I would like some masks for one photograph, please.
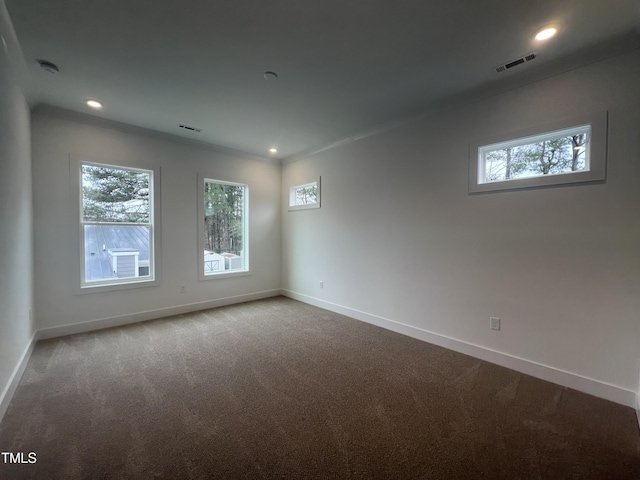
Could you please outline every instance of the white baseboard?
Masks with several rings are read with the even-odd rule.
[[[637,394],[636,392],[636,417],[638,420],[638,427],[640,430],[640,391],[639,389]]]
[[[313,297],[282,288],[282,295],[331,311],[424,341],[529,375],[538,378],[636,409],[640,423],[640,406],[635,392],[616,386],[529,360],[449,337],[416,327]]]
[[[72,324],[40,330],[33,334],[0,397],[0,422],[5,413],[22,376],[37,340],[51,338],[85,332],[159,318],[281,295],[331,311],[393,331],[462,353],[545,380],[621,404],[635,409],[640,427],[640,394],[612,385],[518,357],[493,350],[364,312],[285,289],[271,290],[166,308]]]
[[[266,298],[281,295],[282,291],[278,289],[258,292],[228,297],[212,300],[164,308],[145,311],[137,313],[105,318],[90,321],[59,326],[38,330],[36,333],[36,340],[47,339],[119,326],[176,315],[228,305]]]
[[[34,333],[25,348],[10,378],[0,396],[0,423],[7,410],[10,402],[15,392],[26,367],[36,342],[36,334]]]

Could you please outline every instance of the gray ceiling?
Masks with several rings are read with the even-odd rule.
[[[512,77],[525,75],[574,53],[617,38],[639,35],[640,7],[638,0],[115,0],[5,0],[31,73],[30,104],[46,104],[265,156],[272,145],[280,148],[276,158],[284,159],[426,109],[443,99]],[[532,38],[536,29],[549,23],[559,23],[560,33],[545,44],[536,44]],[[534,61],[502,73],[495,73],[495,66],[534,51],[539,55]],[[54,76],[38,68],[37,59],[46,59],[58,65],[61,71]],[[82,101],[90,97],[99,99],[105,106],[101,112],[89,111]],[[263,78],[264,71],[276,71],[280,78],[270,82]],[[178,123],[201,128],[201,133],[183,131]]]

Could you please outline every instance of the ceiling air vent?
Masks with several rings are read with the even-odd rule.
[[[499,73],[530,61],[536,58],[536,53],[531,53],[521,57],[513,60],[499,66],[495,67],[495,71]]]
[[[181,124],[178,127],[186,130],[193,131],[199,133],[202,131],[200,128],[193,127]]]

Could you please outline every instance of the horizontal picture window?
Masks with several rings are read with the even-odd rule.
[[[589,159],[591,128],[590,124],[566,130],[551,132],[540,135],[518,139],[512,141],[484,146],[479,149],[479,162],[478,183],[485,183],[514,180],[545,175],[554,175],[585,171],[589,171]]]
[[[479,142],[470,146],[469,173],[469,193],[479,193],[492,191],[600,181],[606,179],[606,113],[587,115],[500,137],[495,141]]]

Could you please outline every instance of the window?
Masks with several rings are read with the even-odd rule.
[[[555,175],[579,171],[589,171],[589,140],[591,132],[591,125],[586,125],[571,129],[549,133],[481,147],[479,151],[479,162],[478,183],[485,183],[514,180],[520,178],[547,175]]]
[[[90,162],[80,162],[80,183],[79,187],[80,215],[81,288],[124,284],[153,282],[156,277],[155,265],[154,198],[155,183],[154,172],[150,170],[117,166]]]
[[[562,127],[552,130],[536,129],[509,136],[490,143],[480,143],[472,146],[470,157],[476,155],[474,159],[470,158],[470,182],[469,189],[471,193],[496,190],[533,187],[583,182],[600,181],[605,179],[606,136],[606,116],[591,115],[555,124]],[[577,120],[588,120],[581,124]]]
[[[203,256],[200,260],[200,279],[211,278],[222,275],[229,276],[248,273],[248,186],[244,184],[215,180],[203,178],[200,184],[201,192],[201,221],[200,225],[201,249]]]
[[[289,211],[293,210],[317,208],[320,208],[320,178],[319,180],[300,185],[292,186],[289,193]]]

